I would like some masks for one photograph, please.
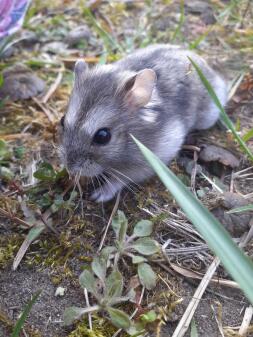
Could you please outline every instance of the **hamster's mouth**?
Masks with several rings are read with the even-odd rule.
[[[102,174],[104,170],[103,169],[99,164],[93,163],[94,164],[85,165],[80,167],[74,166],[70,168],[71,167],[67,167],[68,172],[69,170],[70,175],[74,176],[85,177],[90,178],[97,177]]]

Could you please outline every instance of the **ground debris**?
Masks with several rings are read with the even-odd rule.
[[[35,74],[27,67],[22,64],[18,63],[6,69],[3,72],[3,84],[0,90],[0,99],[7,98],[13,101],[20,100],[28,99],[39,94],[43,92],[45,88],[45,82],[41,79]]]
[[[199,157],[202,161],[207,162],[212,162],[217,161],[224,165],[224,166],[228,166],[232,168],[237,168],[239,165],[239,160],[229,151],[221,147],[220,147],[213,145],[205,145],[200,152]]]
[[[68,45],[70,47],[76,46],[77,44],[81,42],[88,42],[91,36],[91,32],[87,25],[81,25],[83,26],[79,26],[70,31],[65,38],[65,41]]]

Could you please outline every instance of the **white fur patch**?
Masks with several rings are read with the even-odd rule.
[[[213,86],[215,92],[222,106],[224,107],[227,101],[228,94],[227,91],[227,86],[225,81],[218,75],[217,75],[214,81]],[[214,102],[212,101],[209,107],[209,111],[206,115],[205,123],[202,127],[203,129],[208,128],[214,125],[217,120],[218,120],[220,112],[218,108]]]
[[[154,107],[161,104],[161,100],[159,96],[156,88],[154,88],[152,94],[150,102],[146,105],[145,106],[145,110],[140,114],[142,114],[141,117],[144,121],[151,123],[152,123],[156,122],[157,116],[158,116],[156,111],[152,110]]]
[[[185,136],[186,134],[185,129],[183,123],[179,120],[175,120],[171,122],[162,130],[162,134],[161,136],[155,152],[161,160],[165,162],[167,164],[175,157],[177,153],[180,149],[184,141]]]

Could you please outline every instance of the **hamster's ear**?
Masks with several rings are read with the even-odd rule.
[[[82,59],[78,59],[75,64],[74,69],[75,77],[77,77],[77,78],[81,75],[85,73],[88,68],[88,67],[87,63],[83,60]]]
[[[128,80],[125,86],[127,93],[125,97],[125,100],[127,104],[133,106],[131,107],[139,108],[144,106],[149,103],[157,79],[156,74],[152,69],[144,69],[136,74],[135,76]]]

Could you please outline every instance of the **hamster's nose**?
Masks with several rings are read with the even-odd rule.
[[[92,162],[91,156],[88,154],[84,154],[76,151],[72,151],[67,154],[67,160],[66,165],[69,171],[73,174],[80,172],[80,170],[83,166],[85,162],[87,164]]]

